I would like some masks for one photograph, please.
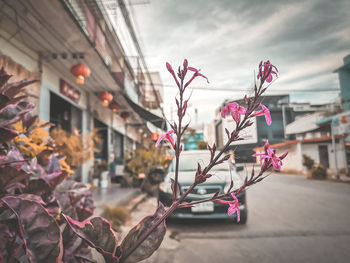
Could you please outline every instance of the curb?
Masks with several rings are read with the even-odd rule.
[[[138,205],[145,201],[148,197],[149,196],[145,193],[140,193],[137,195],[125,205],[125,207],[131,214],[138,206]]]
[[[350,184],[350,180],[346,180],[342,179],[344,180],[340,179],[327,179],[327,181],[329,181],[337,183],[343,183]]]
[[[118,199],[112,201],[106,202],[103,201],[95,202],[95,210],[93,216],[101,216],[102,212],[103,213],[105,205],[114,206],[121,206],[125,207],[129,210],[128,208],[130,203],[135,202],[137,201],[139,196],[143,196],[143,193],[138,189],[134,189],[133,191],[127,192],[122,196],[118,197]],[[139,204],[135,204],[136,207]],[[135,201],[133,200],[136,199]]]

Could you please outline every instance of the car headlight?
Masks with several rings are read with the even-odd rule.
[[[159,185],[160,192],[161,191],[165,193],[172,193],[171,184],[170,180],[166,180],[162,182]]]

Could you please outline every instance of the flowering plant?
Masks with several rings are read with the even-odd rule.
[[[137,262],[147,258],[160,246],[166,231],[165,219],[178,209],[209,201],[227,204],[229,216],[236,213],[238,222],[240,217],[237,195],[247,187],[259,182],[265,178],[264,174],[271,168],[279,170],[287,153],[279,156],[266,144],[264,153],[258,155],[264,162],[256,174],[253,168],[251,175],[246,177],[243,184],[237,190],[233,190],[234,181],[224,193],[217,192],[208,198],[188,203],[184,201],[188,194],[198,185],[202,184],[212,176],[210,172],[213,167],[227,161],[230,157],[226,152],[231,143],[245,139],[240,136],[241,131],[252,125],[251,117],[264,115],[269,126],[272,120],[268,110],[261,102],[261,96],[266,91],[265,82],[270,83],[277,74],[277,68],[268,61],[259,65],[258,82],[255,83],[253,98],[244,97],[245,105],[240,105],[235,102],[228,103],[222,110],[223,119],[229,112],[235,122],[235,129],[230,133],[226,128],[227,142],[222,149],[218,150],[215,144],[208,146],[210,160],[203,168],[199,163],[191,186],[181,195],[178,182],[180,156],[183,149],[181,139],[189,125],[184,121],[189,99],[184,98],[186,89],[196,77],[207,79],[198,69],[189,66],[186,58],[176,74],[170,64],[166,62],[166,67],[174,79],[180,93],[176,99],[178,121],[170,124],[171,129],[156,142],[158,147],[163,139],[169,141],[175,153],[175,175],[172,179],[172,202],[168,210],[160,203],[154,214],[147,216],[130,231],[120,244],[116,234],[108,221],[101,217],[86,218],[91,215],[94,207],[89,193],[78,183],[66,179],[66,174],[62,174],[59,164],[48,150],[44,150],[46,158],[39,158],[49,160],[46,166],[34,172],[32,159],[26,161],[15,148],[11,148],[11,140],[20,134],[13,129],[13,124],[20,120],[29,128],[35,120],[28,114],[32,106],[22,101],[22,97],[14,97],[28,83],[13,85],[5,85],[10,76],[4,71],[0,71],[0,131],[1,135],[0,168],[0,262],[28,261],[33,262],[91,262],[86,244],[101,253],[107,262]],[[191,75],[189,80],[185,80],[189,71]],[[229,202],[227,197],[233,197]],[[259,105],[262,109],[258,110]]]

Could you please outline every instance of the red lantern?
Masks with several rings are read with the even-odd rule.
[[[124,120],[125,122],[127,118],[128,119],[130,117],[130,113],[125,111],[121,113],[121,116]]]
[[[113,99],[113,95],[111,93],[107,92],[102,92],[104,93],[100,93],[99,97],[102,102],[103,106],[107,107],[109,104]]]
[[[152,132],[151,137],[153,141],[157,141],[159,139],[160,135],[157,133],[153,133]]]
[[[115,112],[120,109],[120,105],[116,102],[112,102],[109,106],[110,109],[114,112]]]
[[[76,75],[76,83],[80,84],[84,84],[84,78],[90,76],[91,72],[89,68],[86,65],[82,64],[78,64],[74,66],[73,66],[70,71],[75,77]]]

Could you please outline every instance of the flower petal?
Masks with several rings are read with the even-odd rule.
[[[236,219],[238,224],[240,221],[240,212],[239,208],[236,209],[237,214],[237,218]]]
[[[161,141],[165,138],[166,134],[165,134],[161,136],[160,136],[157,141],[155,145],[157,147],[158,147]]]
[[[230,205],[230,207],[228,209],[227,214],[229,215],[233,215],[236,211],[237,210],[235,206],[234,205]]]
[[[160,143],[163,139],[165,139],[171,142],[173,146],[174,142],[174,141],[171,135],[173,132],[174,134],[174,130],[171,130],[169,131],[161,136],[162,137],[159,137],[157,141],[155,146],[158,147]]]
[[[238,200],[235,194],[233,193],[231,193],[231,195],[236,203],[238,204]]]

